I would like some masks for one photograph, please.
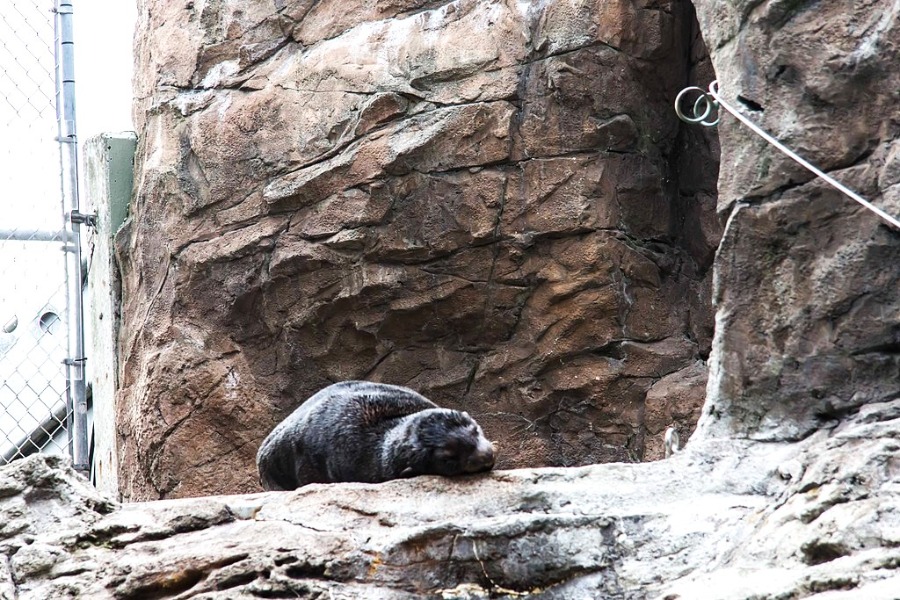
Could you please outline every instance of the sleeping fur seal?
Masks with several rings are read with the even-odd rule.
[[[345,381],[328,386],[311,397],[271,431],[258,449],[257,460],[261,486],[267,490],[291,490],[310,483],[351,482],[376,482],[427,474],[450,476],[489,471],[494,466],[494,449],[479,426],[467,413],[441,408],[413,390],[400,386],[361,381]]]

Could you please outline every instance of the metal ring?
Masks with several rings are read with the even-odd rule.
[[[715,126],[719,121],[717,109],[719,103],[701,88],[695,86],[691,86],[684,89],[677,95],[674,106],[676,114],[682,121],[693,124],[700,124],[704,126]],[[700,94],[694,103],[692,110],[693,116],[686,115],[681,109],[681,105],[684,95],[689,92],[697,92]],[[716,118],[712,121],[707,120],[716,109]]]
[[[719,123],[720,119],[718,112],[719,103],[715,100],[710,101],[708,96],[705,95],[698,98],[698,102],[702,98],[706,102],[708,107],[711,106],[716,112],[716,117],[713,121],[708,121],[704,120],[699,122],[700,125],[707,127],[711,127],[715,126]]]
[[[684,114],[681,109],[681,104],[683,96],[687,93],[692,91],[696,91],[700,93],[701,97],[705,96],[705,92],[700,88],[695,86],[691,86],[680,91],[676,97],[674,105],[676,115],[682,120],[689,123],[696,123],[700,122],[708,116],[708,112],[699,117],[696,116],[696,102],[694,107],[695,111],[695,117],[689,117]],[[711,107],[707,106],[707,111],[711,110]]]

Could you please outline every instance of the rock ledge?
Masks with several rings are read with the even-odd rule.
[[[0,598],[233,599],[242,598],[574,598],[743,599],[760,598],[895,599],[900,585],[900,487],[896,454],[900,447],[900,400],[870,406],[840,425],[794,444],[696,438],[688,449],[670,459],[653,463],[499,471],[486,476],[456,479],[425,477],[382,484],[313,485],[296,491],[118,504],[98,495],[60,459],[40,455],[22,460],[0,470]]]

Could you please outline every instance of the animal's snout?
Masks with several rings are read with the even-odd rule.
[[[465,471],[469,473],[474,473],[488,471],[493,468],[495,461],[495,451],[492,443],[482,437],[477,447],[467,462]]]

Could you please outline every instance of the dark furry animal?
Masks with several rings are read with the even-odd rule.
[[[267,490],[291,490],[310,483],[350,482],[377,482],[426,474],[450,476],[488,471],[494,466],[494,450],[479,426],[467,413],[441,408],[421,395],[406,387],[361,381],[345,381],[328,386],[311,397],[271,431],[258,450],[257,463],[262,487]]]

